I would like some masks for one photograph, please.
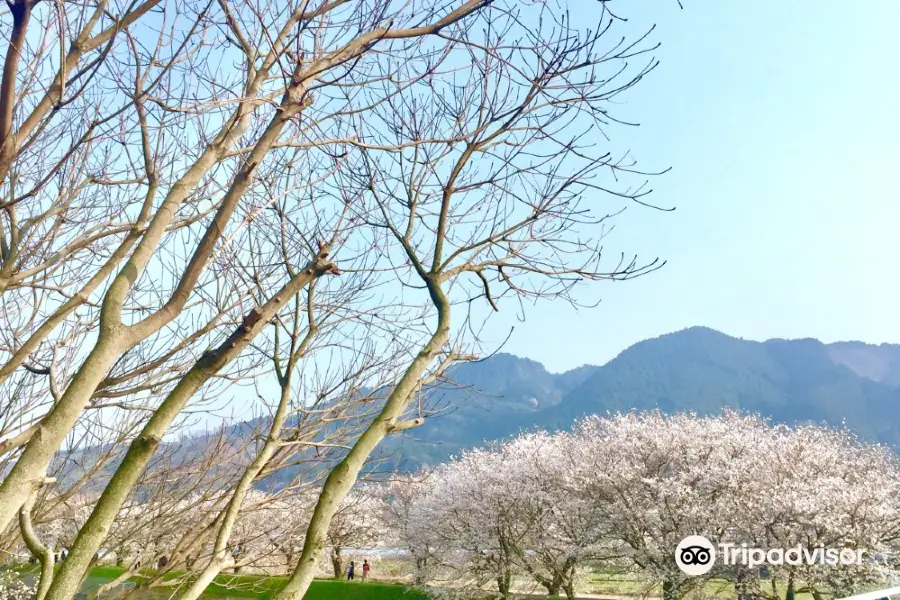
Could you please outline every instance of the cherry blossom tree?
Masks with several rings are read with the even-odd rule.
[[[514,511],[527,527],[528,534],[523,545],[516,548],[517,560],[524,570],[552,596],[557,596],[562,589],[570,600],[575,597],[575,580],[577,569],[586,562],[603,563],[615,558],[621,552],[615,541],[611,539],[607,517],[602,506],[580,493],[574,485],[572,475],[580,456],[573,436],[562,433],[553,435],[539,432],[521,435],[498,449],[504,468],[498,475],[502,479],[500,484],[507,494],[518,499]]]
[[[824,427],[772,425],[757,416],[727,412],[720,416],[699,417],[689,414],[667,416],[654,412],[588,418],[576,428],[577,446],[582,453],[576,478],[578,488],[606,507],[612,534],[628,546],[628,559],[651,580],[662,582],[665,598],[679,598],[711,576],[739,577],[738,590],[761,592],[757,573],[717,566],[704,577],[686,577],[674,563],[674,549],[685,536],[702,534],[714,543],[763,548],[821,547],[862,549],[878,555],[897,537],[900,476],[896,457],[883,447],[863,444],[844,431]],[[774,567],[769,597],[779,597],[778,580],[792,596],[800,579],[813,594],[847,591],[885,577],[884,569],[872,561],[857,565],[790,567]]]
[[[432,570],[434,582],[445,585],[453,581],[457,585],[480,588],[491,582],[503,597],[509,596],[515,578],[523,572],[518,560],[521,548],[525,547],[529,524],[524,521],[517,507],[523,497],[508,494],[502,474],[507,467],[500,452],[489,449],[478,449],[467,452],[451,462],[436,469],[427,481],[428,491],[419,496],[417,511],[421,511],[430,533],[429,541],[440,561],[441,571]]]
[[[729,478],[751,451],[754,435],[766,431],[767,425],[757,418],[730,414],[720,417],[699,418],[689,414],[667,416],[653,412],[618,415],[608,418],[590,417],[580,423],[574,434],[580,455],[575,464],[574,480],[581,492],[605,507],[612,535],[627,547],[629,561],[650,579],[662,582],[665,600],[680,598],[703,583],[705,577],[688,577],[680,571],[674,560],[674,549],[683,538],[697,534],[704,535],[714,543],[721,541],[733,517],[730,503],[733,485]],[[713,570],[706,577],[716,576]]]
[[[330,559],[335,579],[343,577],[346,557],[345,549],[370,549],[382,544],[386,537],[382,500],[373,486],[358,486],[347,494],[333,517],[327,538]]]
[[[705,576],[687,576],[676,566],[675,547],[688,535],[702,535],[722,548],[804,548],[811,552],[830,548],[855,553],[862,549],[872,558],[891,553],[900,532],[900,465],[891,449],[861,442],[847,431],[814,425],[774,425],[758,416],[728,412],[714,416],[638,412],[583,419],[572,432],[523,434],[508,442],[467,452],[425,477],[408,477],[393,483],[388,505],[395,533],[418,562],[439,562],[446,572],[442,577],[424,568],[418,582],[464,581],[477,587],[493,581],[501,595],[508,595],[515,578],[530,577],[554,596],[561,591],[573,597],[575,568],[586,560],[606,561],[637,571],[650,588],[660,585],[666,600],[682,598],[712,578],[733,579],[739,594],[751,594],[772,600],[805,592],[818,598],[896,579],[896,570],[875,559],[853,564],[774,565],[764,586],[757,571],[719,560]]]
[[[382,488],[384,517],[387,535],[386,542],[403,549],[413,561],[413,580],[416,585],[424,585],[434,577],[431,571],[438,561],[437,553],[440,548],[440,541],[434,532],[434,521],[427,509],[430,505],[425,496],[432,493],[433,487],[427,483],[429,472],[420,473],[393,476]]]
[[[755,441],[754,460],[745,462],[736,476],[738,483],[733,495],[736,514],[742,516],[731,535],[737,540],[761,548],[795,548],[848,550],[852,556],[862,550],[869,559],[849,564],[785,564],[769,568],[772,576],[765,586],[752,571],[743,583],[748,592],[772,600],[787,595],[810,593],[818,599],[830,594],[837,596],[851,595],[861,588],[897,579],[896,571],[876,558],[890,553],[900,536],[900,469],[896,455],[887,447],[863,443],[849,431],[805,424],[794,428],[773,427]]]
[[[509,596],[515,579],[530,579],[554,597],[563,590],[568,598],[574,597],[576,569],[588,560],[599,561],[610,559],[616,551],[608,532],[606,513],[586,496],[573,493],[572,467],[579,455],[572,453],[571,436],[539,432],[524,434],[507,443],[468,452],[424,478],[409,478],[393,483],[391,488],[396,497],[389,502],[393,521],[407,520],[397,531],[417,561],[418,581],[459,580],[478,587],[492,581],[502,596]],[[422,567],[433,566],[436,560],[447,572],[443,576]]]

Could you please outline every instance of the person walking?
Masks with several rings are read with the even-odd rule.
[[[351,582],[354,578],[354,574],[355,566],[353,561],[352,560],[349,564],[347,571],[347,580]]]
[[[364,560],[364,562],[362,568],[362,581],[366,583],[370,570],[370,566],[367,560]]]

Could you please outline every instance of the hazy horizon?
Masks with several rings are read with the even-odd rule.
[[[594,363],[586,362],[559,370],[552,369],[538,359],[519,353],[508,345],[501,348],[497,353],[510,355],[520,358],[531,360],[541,363],[550,374],[560,374],[586,366],[603,366],[613,360],[620,354],[633,345],[683,331],[687,329],[700,328],[712,329],[730,337],[747,341],[760,343],[773,340],[785,340],[792,341],[804,339],[814,339],[826,345],[840,343],[860,343],[875,346],[887,345],[892,346],[900,346],[900,341],[874,343],[861,340],[846,339],[836,340],[826,340],[813,336],[790,337],[778,336],[757,339],[733,335],[728,332],[701,325],[695,325],[654,335],[624,347],[607,360],[600,363]]]

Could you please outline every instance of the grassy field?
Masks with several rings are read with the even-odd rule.
[[[315,579],[303,600],[425,600],[426,596],[423,592],[400,583],[347,581],[327,579]],[[287,584],[287,577],[250,574],[220,574],[207,589],[202,597],[206,600],[220,600],[224,598],[245,598],[255,600],[269,600]],[[583,595],[602,596],[661,597],[661,588],[641,580],[635,575],[626,571],[599,568],[584,575],[579,582],[578,589]],[[725,580],[710,580],[698,593],[691,594],[692,597],[735,599],[735,592],[732,582]],[[99,586],[115,579],[123,573],[123,567],[105,566],[92,569],[83,591],[89,594]],[[172,593],[172,587],[159,588],[158,593],[149,593],[148,598],[166,598]],[[174,572],[167,575],[166,579],[182,578],[183,573]],[[798,594],[795,600],[813,600],[809,594]],[[33,571],[33,566],[26,571]],[[139,576],[130,581],[138,580]]]
[[[423,592],[399,584],[375,582],[351,582],[336,580],[316,579],[312,583],[303,600],[425,600],[426,596]],[[236,598],[247,598],[257,600],[269,600],[286,585],[287,577],[256,575],[238,575],[222,574],[206,590],[203,597],[212,600],[218,600],[225,597]],[[115,579],[123,573],[124,569],[119,567],[107,566],[92,569],[82,592],[91,592],[101,585]],[[167,578],[171,579],[180,577],[183,573],[173,572]],[[171,592],[171,588],[166,588],[166,597]]]
[[[420,591],[398,584],[375,582],[350,582],[339,580],[330,580],[318,579],[313,581],[304,600],[323,600],[327,599],[346,600],[424,600],[426,596]],[[242,597],[263,600],[268,600],[284,587],[287,582],[287,577],[243,575],[221,575],[207,589],[205,595],[211,597]]]

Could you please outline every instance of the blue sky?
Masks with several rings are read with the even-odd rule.
[[[683,0],[684,11],[672,0],[630,0],[617,8],[637,29],[657,22],[659,68],[629,93],[618,114],[640,122],[641,128],[615,130],[615,146],[630,149],[645,169],[672,167],[670,172],[652,181],[655,203],[678,207],[669,214],[631,206],[619,220],[608,241],[609,252],[636,252],[648,258],[658,255],[669,262],[661,271],[631,282],[602,284],[595,290],[604,300],[596,309],[576,311],[557,303],[530,308],[525,323],[519,323],[504,350],[538,360],[555,372],[587,363],[604,363],[636,341],[699,324],[749,339],[815,337],[824,341],[851,340],[900,343],[900,276],[895,262],[900,255],[900,210],[894,174],[900,161],[900,84],[896,27],[900,19],[900,2],[867,0],[851,4],[829,0]],[[491,326],[492,340],[500,342],[514,319],[503,319]],[[593,10],[594,4],[578,2],[572,7]]]

